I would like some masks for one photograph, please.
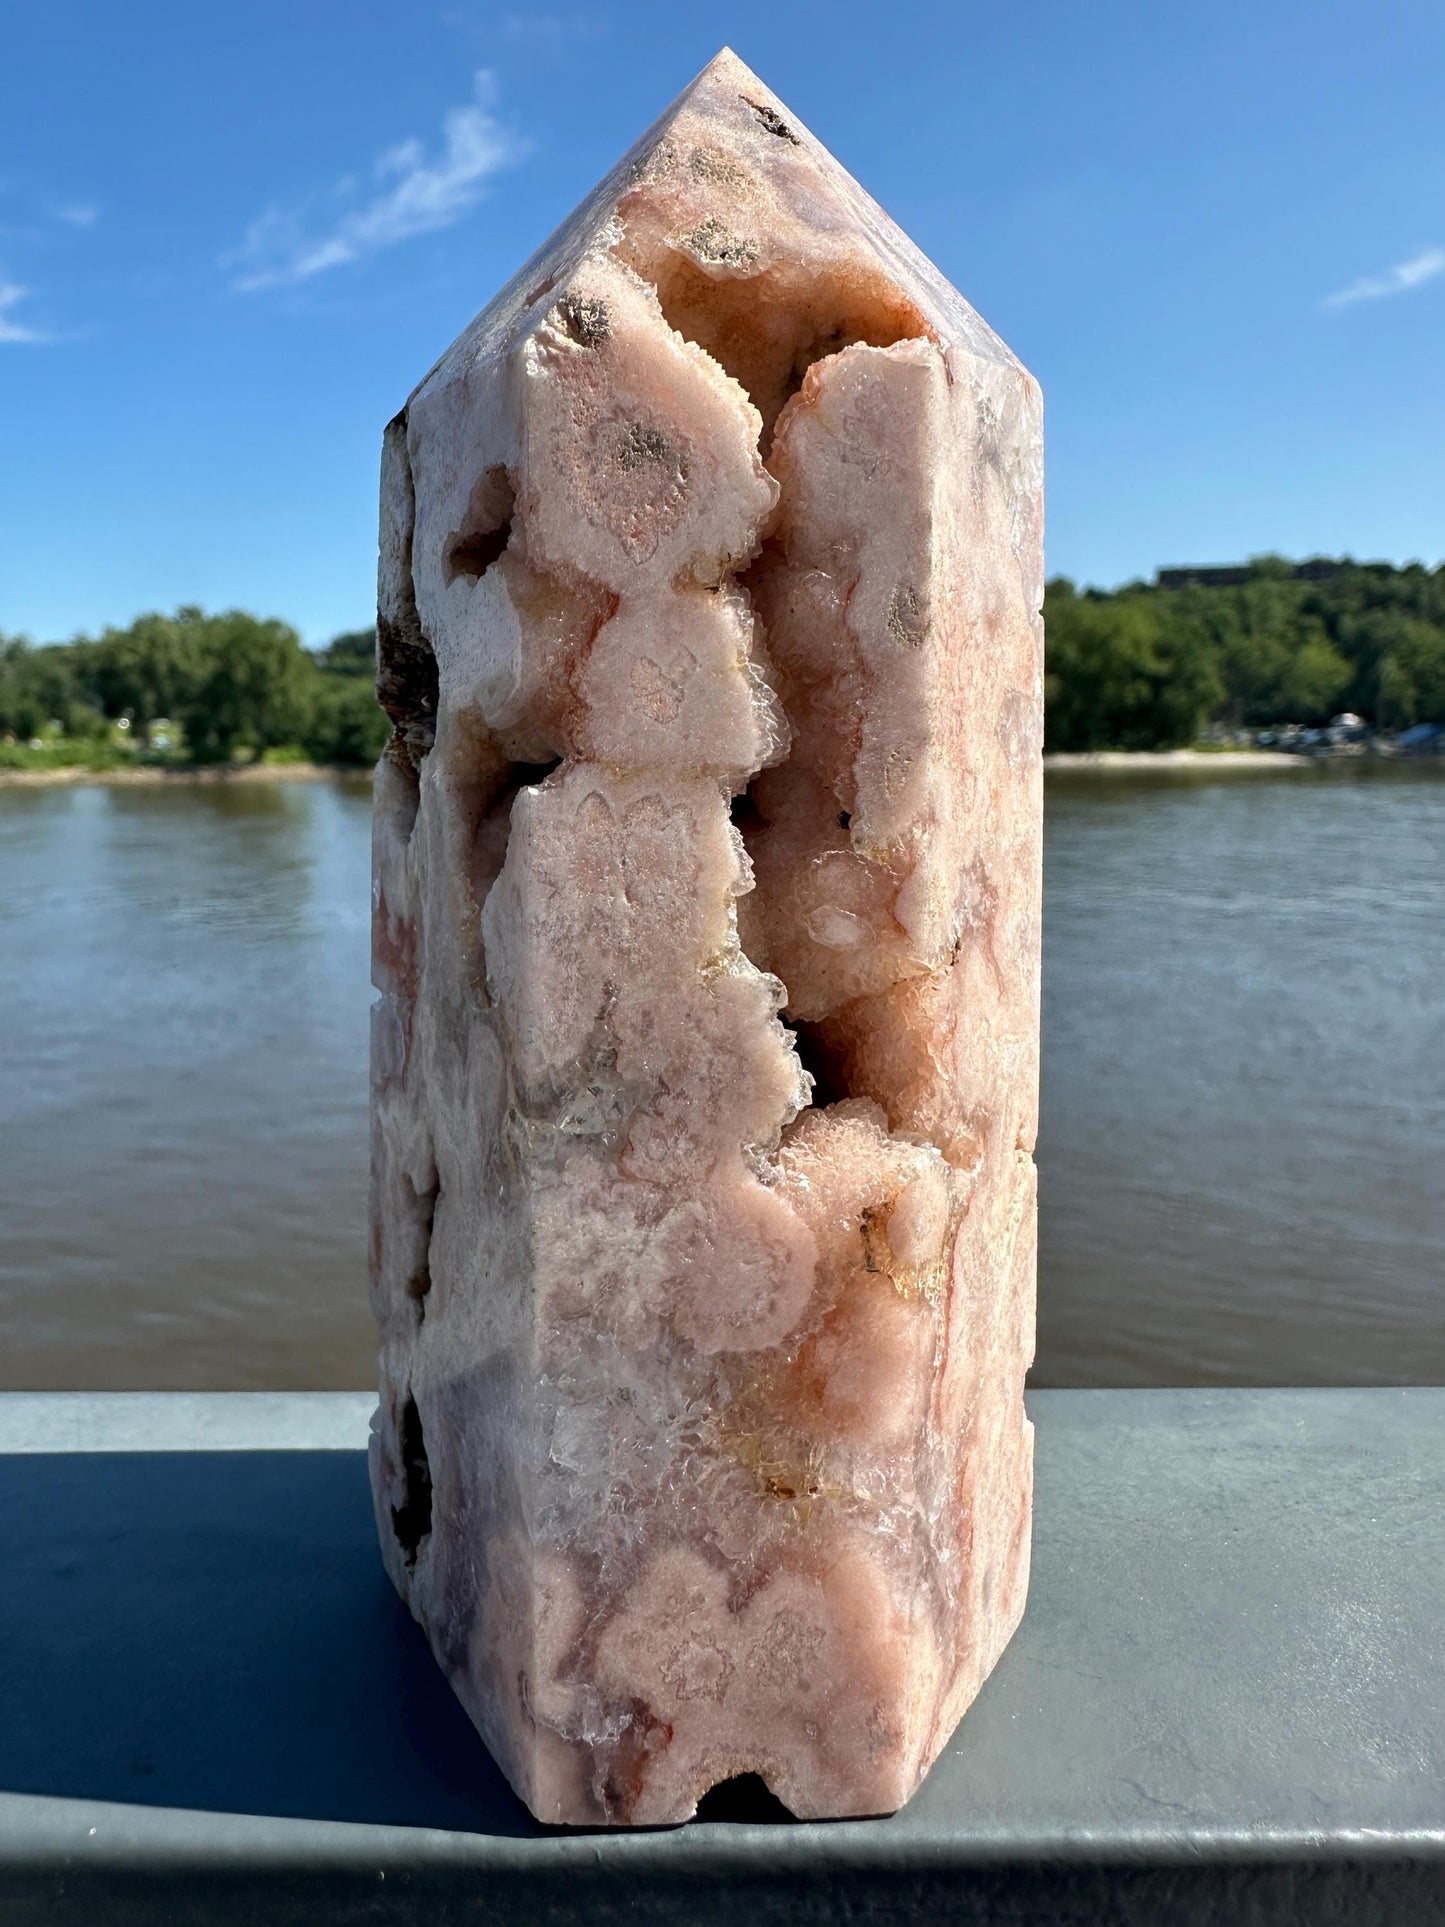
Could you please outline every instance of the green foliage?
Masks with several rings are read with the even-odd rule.
[[[1378,666],[1379,705],[1383,721],[1392,726],[1405,727],[1421,722],[1445,720],[1445,629],[1409,617],[1395,616]]]
[[[376,636],[375,628],[341,634],[315,656],[319,672],[309,723],[302,739],[308,754],[317,762],[370,766],[378,759],[390,733],[390,723],[375,698]]]
[[[139,740],[146,741],[150,725],[157,720],[178,718],[198,683],[202,638],[206,620],[199,610],[185,607],[173,616],[152,613],[141,616],[125,630],[108,627],[97,641],[80,640],[69,646],[81,678],[101,712],[109,718],[133,718]]]
[[[34,771],[81,767],[93,770],[101,770],[122,767],[133,760],[125,750],[113,742],[99,737],[62,737],[42,738],[37,747],[32,747],[30,742],[7,742],[0,739],[0,770]]]
[[[1223,694],[1210,653],[1190,647],[1185,633],[1167,621],[1148,590],[1129,590],[1112,597],[1075,594],[1071,585],[1061,580],[1050,585],[1045,607],[1048,660],[1046,683],[1046,747],[1074,751],[1105,746],[1135,750],[1191,742],[1201,720]]]
[[[376,669],[376,632],[373,627],[364,630],[340,634],[324,649],[318,652],[316,660],[322,669],[333,674],[363,677],[374,681]]]
[[[1210,723],[1249,728],[1289,722],[1318,726],[1345,708],[1384,728],[1445,719],[1445,570],[1318,560],[1299,565],[1268,555],[1257,558],[1232,581],[1193,582],[1178,586],[1131,584],[1114,593],[1078,592],[1066,580],[1050,583],[1045,602],[1048,748],[1078,750],[1185,744]]]
[[[1290,657],[1280,684],[1278,712],[1282,715],[1322,719],[1334,713],[1353,676],[1353,666],[1323,633],[1307,635]]]
[[[377,702],[370,676],[332,674],[325,677],[316,693],[309,723],[303,738],[305,748],[315,762],[370,765],[378,759],[390,733],[390,723]]]
[[[1288,722],[1318,725],[1345,708],[1384,728],[1445,719],[1445,570],[1315,559],[1299,565],[1267,555],[1240,569],[1168,586],[1135,582],[1109,594],[1054,580],[1046,591],[1046,747],[1054,751],[1186,745],[1211,724],[1247,729]],[[9,767],[123,757],[152,748],[153,725],[162,718],[184,733],[184,753],[197,760],[227,760],[243,755],[275,761],[300,751],[319,762],[369,765],[380,755],[389,727],[374,698],[374,630],[347,632],[311,655],[288,624],[235,611],[214,615],[185,606],[172,614],[145,614],[123,629],[44,648],[0,634],[0,748]]]
[[[306,724],[315,672],[294,629],[276,620],[262,620],[236,610],[208,619],[198,610],[181,610],[175,624],[187,635],[190,675],[172,710],[183,726],[191,757],[198,761],[226,761],[244,746],[258,758],[269,748],[298,739]]]
[[[103,718],[87,699],[68,651],[34,647],[26,638],[0,636],[0,739],[13,738],[22,743],[49,736],[90,739],[107,734]]]
[[[242,755],[272,761],[310,756],[318,761],[371,764],[385,743],[389,726],[374,697],[374,631],[348,633],[312,655],[289,625],[233,610],[212,616],[192,606],[170,613],[149,612],[124,628],[107,628],[100,636],[37,649],[25,639],[0,637],[0,742],[6,767],[51,767],[98,759],[121,762],[155,749],[156,724],[165,721],[173,745],[178,734],[191,761],[226,762]]]

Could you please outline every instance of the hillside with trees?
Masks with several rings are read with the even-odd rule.
[[[1299,564],[1263,556],[1237,569],[1165,572],[1154,584],[1134,583],[1112,592],[1078,591],[1064,578],[1049,583],[1045,603],[1047,688],[1046,747],[1051,750],[1140,749],[1187,745],[1213,724],[1240,731],[1291,722],[1314,726],[1347,709],[1382,731],[1445,720],[1445,568],[1320,560]]]
[[[1108,593],[1053,580],[1046,593],[1047,677],[1046,747],[1050,750],[1149,749],[1187,745],[1209,730],[1248,731],[1285,723],[1316,725],[1347,709],[1382,731],[1445,720],[1445,568],[1320,560],[1299,564],[1265,556],[1239,568],[1171,571]],[[324,763],[367,765],[380,753],[388,728],[374,698],[371,630],[340,635],[325,649],[309,653],[289,624],[236,611],[211,615],[190,607],[140,616],[127,627],[44,647],[0,635],[0,761],[121,761],[141,754],[206,763],[297,754]]]

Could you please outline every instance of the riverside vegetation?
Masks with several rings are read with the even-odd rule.
[[[1263,556],[1236,570],[1179,571],[1112,591],[1081,590],[1059,577],[1046,590],[1048,751],[1145,750],[1187,745],[1212,726],[1246,730],[1287,721],[1313,725],[1346,708],[1381,730],[1445,720],[1445,568],[1318,560],[1301,564]],[[0,634],[0,768],[117,767],[139,760],[225,764],[242,757],[365,766],[376,760],[389,729],[373,693],[372,631],[344,633],[320,651],[307,651],[290,625],[234,611],[212,616],[189,606],[169,615],[147,614],[122,629],[42,647]]]
[[[0,768],[41,769],[82,764],[102,771],[137,762],[224,765],[240,758],[365,766],[376,761],[390,729],[374,693],[374,632],[343,633],[321,651],[307,651],[291,626],[236,610],[214,615],[187,606],[170,615],[146,614],[124,628],[45,647],[0,635]]]
[[[1045,601],[1047,683],[1046,748],[1055,751],[1169,748],[1188,744],[1213,724],[1241,730],[1286,722],[1320,725],[1338,710],[1351,710],[1379,730],[1445,720],[1445,569],[1319,559],[1300,564],[1267,555],[1237,569],[1165,572],[1154,584],[1131,583],[1114,592],[1078,591],[1063,577],[1049,583]]]

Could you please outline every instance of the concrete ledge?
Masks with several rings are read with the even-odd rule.
[[[1039,1491],[1033,1593],[1023,1628],[918,1798],[899,1816],[871,1822],[797,1826],[744,1787],[715,1796],[711,1818],[671,1832],[581,1835],[539,1829],[508,1793],[381,1574],[372,1538],[363,1451],[370,1400],[360,1395],[0,1397],[0,1510],[8,1529],[0,1598],[0,1916],[7,1922],[482,1922],[1098,1921],[1435,1923],[1445,1912],[1445,1390],[1037,1393]]]
[[[68,1393],[0,1393],[0,1454],[110,1453],[365,1450],[370,1419],[377,1402],[375,1393],[310,1394],[237,1392],[228,1394]]]

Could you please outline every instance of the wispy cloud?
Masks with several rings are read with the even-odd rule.
[[[473,101],[444,115],[441,156],[429,160],[421,142],[411,138],[385,151],[374,164],[369,196],[352,176],[342,180],[325,196],[291,208],[274,205],[250,225],[241,246],[223,259],[236,273],[235,286],[243,292],[299,283],[416,236],[449,227],[467,215],[482,197],[491,176],[520,157],[524,146],[495,118],[493,78],[484,69],[475,75]]]
[[[1324,298],[1322,307],[1335,308],[1387,298],[1408,292],[1445,273],[1445,248],[1430,247],[1395,265],[1382,275],[1362,278]]]
[[[58,206],[54,209],[55,218],[63,223],[80,228],[87,228],[94,224],[98,217],[98,210],[94,205],[87,203],[71,203]]]
[[[609,24],[590,13],[575,10],[564,13],[550,13],[533,8],[525,11],[506,10],[494,26],[510,43],[534,48],[540,44],[555,50],[568,49],[603,38],[609,31]]]
[[[14,318],[12,312],[19,303],[26,299],[30,291],[22,286],[0,280],[0,343],[33,343],[45,341],[48,337],[42,332]]]

